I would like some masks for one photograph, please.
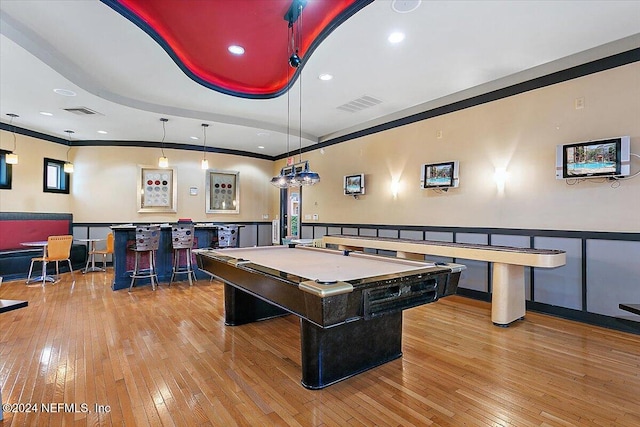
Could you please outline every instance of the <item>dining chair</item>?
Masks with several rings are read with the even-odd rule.
[[[56,278],[59,278],[59,261],[67,261],[72,278],[74,278],[70,256],[73,239],[73,235],[58,235],[56,236],[49,236],[47,240],[47,245],[44,256],[32,258],[27,281],[28,283],[31,278],[33,267],[35,262],[42,262],[42,285],[44,286],[46,279],[46,267],[48,262],[56,262]]]
[[[106,256],[114,253],[114,237],[113,233],[109,233],[106,238],[106,245],[105,249],[93,250],[89,252],[89,256],[87,260],[87,266],[84,268],[87,269],[88,268],[91,257],[97,255],[102,255],[102,270],[106,272]]]

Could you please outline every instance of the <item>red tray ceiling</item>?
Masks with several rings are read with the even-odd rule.
[[[187,75],[199,83],[214,90],[236,96],[251,98],[268,98],[277,96],[284,92],[296,78],[304,64],[304,60],[329,33],[348,18],[374,0],[340,0],[308,1],[303,10],[299,54],[303,61],[303,65],[295,71],[287,65],[291,51],[291,38],[288,23],[284,17],[293,0],[102,0],[109,6],[137,25],[157,41]],[[245,55],[237,56],[229,53],[227,49],[231,45],[239,45],[245,48]]]

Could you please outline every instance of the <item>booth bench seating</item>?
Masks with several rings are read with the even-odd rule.
[[[21,242],[46,241],[50,235],[71,235],[73,228],[73,215],[66,213],[26,213],[0,212],[0,275],[5,281],[26,278],[29,270],[31,259],[42,255],[42,249],[22,246]],[[83,269],[87,258],[87,247],[83,244],[72,244],[71,259],[74,270]],[[61,265],[61,273],[69,270]]]

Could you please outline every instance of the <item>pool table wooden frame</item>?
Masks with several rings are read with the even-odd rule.
[[[320,389],[402,356],[402,310],[435,301],[439,298],[455,293],[460,273],[465,267],[457,264],[450,267],[436,266],[430,263],[364,254],[345,254],[340,251],[306,247],[269,246],[265,247],[213,250],[199,249],[195,251],[199,267],[225,283],[225,324],[235,326],[293,313],[300,318],[302,383],[307,388]],[[363,268],[370,271],[362,273]]]

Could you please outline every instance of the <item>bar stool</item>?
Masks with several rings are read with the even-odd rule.
[[[136,238],[135,245],[132,245],[129,249],[135,252],[135,264],[134,269],[131,275],[132,280],[129,289],[131,291],[136,279],[145,278],[150,278],[153,291],[158,281],[155,260],[155,252],[159,249],[160,231],[160,226],[154,226],[149,225],[145,226],[136,226]],[[141,262],[141,257],[144,253],[148,254],[149,264],[148,268],[142,268]]]
[[[198,281],[194,272],[192,262],[192,249],[194,242],[194,224],[181,224],[179,223],[172,226],[172,244],[174,257],[172,273],[169,285],[173,282],[175,275],[180,274],[187,274],[190,286],[193,285],[192,279]],[[181,265],[181,254],[183,254],[186,259],[184,265]]]
[[[224,226],[218,226],[218,247],[221,248],[238,247],[238,225],[226,225]]]

